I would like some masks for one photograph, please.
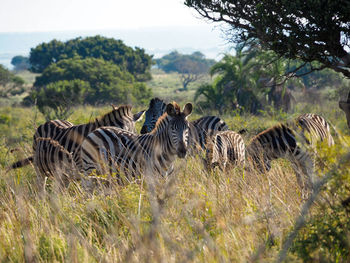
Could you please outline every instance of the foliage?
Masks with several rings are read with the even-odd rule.
[[[144,49],[137,47],[134,49],[124,44],[122,40],[117,40],[100,36],[93,36],[95,37],[77,38],[64,42],[53,40],[47,43],[43,43],[31,49],[29,60],[31,65],[31,69],[33,72],[40,73],[53,63],[57,63],[62,60],[79,57],[80,59],[89,58],[94,58],[103,59],[117,65],[122,71],[126,71],[132,74],[136,80],[141,81],[151,80],[150,68],[152,64],[152,56],[146,54]]]
[[[350,22],[350,3],[347,1],[302,1],[300,0],[291,2],[286,0],[277,2],[270,0],[261,1],[255,0],[231,1],[197,0],[185,0],[186,6],[193,7],[202,16],[207,19],[217,22],[223,22],[228,25],[232,33],[227,39],[237,42],[245,42],[258,39],[263,47],[276,52],[279,56],[291,59],[299,59],[307,63],[318,61],[321,65],[317,68],[329,68],[341,73],[345,76],[350,77],[350,56],[349,52]]]
[[[187,90],[188,84],[192,82],[196,81],[200,78],[202,74],[208,73],[209,69],[216,61],[212,59],[206,59],[204,55],[200,52],[195,52],[190,55],[185,55],[181,54],[176,51],[174,51],[169,54],[165,55],[161,58],[155,60],[159,68],[163,70],[168,73],[173,72],[177,72],[180,74],[183,87],[183,90]]]
[[[350,258],[350,219],[349,215],[350,211],[350,198],[349,194],[350,182],[350,169],[346,165],[336,171],[331,181],[327,184],[326,191],[327,195],[324,196],[325,202],[320,201],[318,210],[307,221],[304,227],[299,233],[293,244],[291,251],[299,257],[305,262],[314,262],[321,259],[325,262],[349,262]],[[335,153],[345,152],[350,148],[345,149],[340,145],[338,145],[333,151],[321,151],[322,162],[329,164],[330,162],[339,163],[339,158]]]
[[[345,82],[338,74],[328,69],[315,72],[305,75],[305,67],[299,68],[302,63],[297,60],[292,61],[284,58],[279,58],[275,52],[263,50],[260,45],[255,44],[253,45],[237,45],[235,51],[235,55],[226,54],[220,61],[212,66],[209,73],[215,78],[212,84],[205,84],[198,88],[195,95],[195,100],[199,101],[202,107],[206,104],[211,109],[216,109],[221,113],[225,110],[229,110],[248,111],[252,113],[258,113],[266,107],[271,105],[277,109],[282,109],[287,112],[291,110],[297,101],[291,91],[304,90],[317,90],[324,89],[328,86],[333,86],[339,90],[338,94],[343,93]],[[303,77],[286,79],[281,77],[296,69],[298,74],[303,75]],[[311,63],[316,66],[317,62]]]
[[[85,98],[82,102],[91,104],[112,103],[120,104],[129,101],[134,101],[141,96],[139,93],[142,88],[145,92],[143,99],[148,99],[150,96],[150,92],[148,88],[135,82],[133,76],[129,73],[120,69],[118,66],[109,61],[106,61],[102,59],[92,58],[81,59],[79,58],[73,58],[71,59],[65,59],[50,65],[43,71],[42,75],[37,77],[34,86],[33,97],[38,93],[46,86],[50,83],[62,80],[74,80],[76,79],[88,82],[90,86]]]
[[[11,63],[14,67],[16,71],[20,71],[29,69],[30,67],[29,58],[24,56],[20,56],[20,55],[12,58]]]
[[[24,92],[25,90],[23,86],[24,82],[24,80],[10,72],[10,71],[0,64],[0,97],[4,97],[7,98],[11,96],[20,94]]]
[[[208,94],[209,86],[203,85],[197,91],[195,95],[195,100],[197,100],[200,95],[204,95],[207,100],[214,100],[217,102],[211,105],[220,106],[213,108],[222,112],[225,107],[233,110],[238,109],[243,109],[247,111],[256,113],[263,106],[259,100],[264,91],[262,86],[259,81],[261,75],[258,70],[262,65],[257,61],[255,52],[245,52],[242,48],[238,47],[236,50],[236,55],[234,56],[226,54],[223,59],[211,67],[210,72],[211,76],[216,76],[213,84],[211,87],[212,92],[217,94],[214,96]],[[218,97],[222,97],[219,100]]]
[[[337,207],[323,209],[323,212],[311,218],[296,240],[292,249],[292,252],[296,254],[306,262],[312,262],[317,259],[321,258],[327,262],[348,262],[350,257],[349,250],[350,252],[350,233],[349,231],[350,227],[349,212],[341,205],[335,206]]]
[[[198,87],[194,96],[194,100],[197,101],[199,97],[199,96],[203,96],[205,99],[205,101],[199,101],[197,104],[199,108],[207,108],[211,109],[218,110],[220,114],[222,114],[225,106],[224,102],[225,98],[223,95],[223,91],[221,86],[218,86],[215,82],[212,84],[202,84],[202,85]]]
[[[36,103],[40,112],[45,116],[46,120],[59,119],[66,119],[72,112],[72,108],[78,105],[82,104],[90,89],[90,85],[88,82],[77,79],[68,81],[66,80],[61,80],[56,82],[52,82],[43,87],[39,90],[32,93],[32,96],[36,99]]]

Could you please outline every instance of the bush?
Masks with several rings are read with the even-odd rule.
[[[58,118],[59,119],[66,119],[72,112],[72,108],[77,105],[82,104],[90,88],[89,83],[81,80],[75,79],[77,80],[66,81],[68,80],[54,82],[47,85],[38,91],[32,94],[36,99],[38,108],[40,112],[44,115],[47,120]]]
[[[84,59],[78,58],[73,58],[60,61],[47,67],[41,76],[37,77],[34,85],[35,89],[32,93],[32,97],[35,98],[49,84],[53,82],[62,81],[66,80],[70,81],[78,79],[87,82],[90,86],[83,100],[77,103],[100,104],[111,103],[120,104],[135,100],[139,101],[140,98],[147,100],[151,97],[149,88],[148,90],[144,84],[136,82],[133,77],[129,72],[121,70],[119,67],[111,62],[95,58],[88,58]],[[146,92],[146,94],[141,94],[142,92]]]
[[[64,42],[53,40],[47,43],[43,43],[31,49],[30,58],[31,70],[38,73],[42,72],[53,63],[57,63],[62,60],[66,59],[70,59],[78,57],[82,59],[89,58],[99,58],[108,61],[123,70],[133,75],[135,79],[142,81],[151,80],[150,68],[152,64],[152,56],[146,54],[144,49],[138,48],[134,49],[124,44],[122,40],[117,40],[100,36],[82,38],[80,37]]]

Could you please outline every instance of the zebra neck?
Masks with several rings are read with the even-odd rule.
[[[159,156],[160,154],[164,160],[168,160],[170,164],[171,163],[175,160],[176,150],[172,143],[168,129],[168,124],[170,120],[170,119],[167,115],[161,122],[157,124],[156,128],[148,135],[153,137],[151,138],[154,149],[157,149],[157,151],[154,151],[154,154]]]

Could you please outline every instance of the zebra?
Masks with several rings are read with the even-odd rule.
[[[200,118],[189,123],[189,133],[190,155],[194,155],[199,153],[202,150],[206,151],[208,143],[217,132],[224,131],[228,130],[228,127],[224,121],[220,118],[216,116],[205,116]]]
[[[225,131],[220,131],[215,134],[209,141],[206,147],[206,165],[207,169],[211,169],[217,166],[222,170],[223,170],[237,166],[243,167],[245,163],[245,144],[243,139],[240,134],[230,130]]]
[[[138,135],[112,127],[104,127],[96,130],[89,134],[82,144],[81,149],[81,164],[80,169],[86,179],[95,169],[98,175],[105,174],[111,176],[116,173],[119,181],[122,175],[127,179],[138,178],[142,175],[149,173],[155,175],[165,176],[171,173],[173,163],[177,157],[182,158],[186,156],[188,145],[188,124],[187,117],[192,113],[192,103],[187,103],[181,112],[178,104],[174,102],[167,104],[165,112],[158,120],[153,130],[149,133]]]
[[[67,171],[63,174],[66,178],[73,174],[76,169],[74,169],[75,165],[79,160],[80,156],[79,152],[81,143],[87,136],[90,132],[100,127],[107,126],[114,126],[132,132],[136,132],[135,127],[135,122],[141,119],[145,111],[141,111],[135,114],[131,113],[132,105],[123,105],[119,107],[112,105],[113,110],[99,118],[97,118],[92,122],[80,125],[72,125],[71,123],[64,121],[50,121],[40,126],[39,127],[34,135],[33,150],[34,148],[34,155],[26,159],[31,159],[39,177],[58,177],[62,176],[62,171]],[[20,167],[17,162],[9,167],[11,169]]]
[[[143,134],[151,132],[155,126],[156,123],[159,117],[162,116],[166,109],[166,105],[163,100],[162,100],[158,98],[153,98],[150,102],[148,110],[145,113],[145,121],[141,129],[140,133]]]
[[[330,131],[330,127],[326,120],[321,116],[314,114],[302,114],[293,121],[288,122],[284,124],[279,124],[264,131],[253,137],[250,143],[247,147],[247,155],[257,169],[261,172],[269,171],[271,168],[271,161],[280,158],[286,158],[290,160],[296,173],[297,181],[302,191],[303,197],[308,191],[312,191],[313,185],[314,159],[314,153],[310,151],[310,147],[314,149],[315,144],[319,141],[327,141],[329,146],[334,145],[334,141]]]
[[[62,130],[73,126],[74,124],[68,121],[64,120],[50,120],[43,124],[38,127],[33,137],[33,144],[32,146],[34,154],[36,152],[37,144],[37,139],[40,138],[50,138],[54,136],[56,134],[62,131]],[[17,161],[9,166],[8,170],[19,168],[30,164],[33,163],[33,156],[30,156],[25,159]]]
[[[216,116],[205,116],[193,121],[189,122],[189,133],[190,155],[194,155],[194,154],[199,152],[199,148],[200,149],[206,150],[207,139],[215,134],[216,132],[228,130],[228,127],[225,122]],[[153,98],[150,103],[149,108],[146,113],[146,118],[141,130],[141,134],[143,134],[152,131],[158,118],[164,113],[166,106],[165,102],[157,98]]]

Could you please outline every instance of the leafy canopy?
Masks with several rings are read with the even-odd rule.
[[[122,70],[130,72],[134,76],[136,80],[143,81],[150,80],[151,78],[150,68],[152,64],[152,56],[146,54],[144,49],[136,47],[134,49],[124,44],[122,40],[117,40],[100,36],[93,36],[95,37],[77,38],[64,42],[53,40],[47,43],[43,43],[31,49],[29,60],[31,65],[31,70],[34,72],[41,73],[50,65],[65,59],[74,58],[78,57],[82,59],[91,57],[92,58],[100,58],[115,64],[119,66]]]
[[[121,103],[138,101],[142,95],[144,99],[148,99],[150,96],[150,90],[143,84],[135,81],[133,75],[126,71],[121,69],[114,63],[97,58],[88,58],[84,59],[78,58],[69,58],[50,65],[43,71],[42,75],[37,77],[34,85],[34,89],[32,96],[34,99],[36,94],[40,94],[41,90],[51,83],[66,80],[70,81],[77,80],[85,81],[90,85],[85,98],[82,103],[94,104],[109,103]],[[141,94],[142,89],[145,94]]]
[[[268,0],[241,0],[237,1],[229,0],[185,0],[186,5],[195,9],[202,16],[212,21],[223,22],[228,25],[230,34],[228,38],[236,43],[245,42],[258,39],[261,45],[265,48],[275,51],[279,56],[291,59],[299,59],[307,63],[317,61],[321,64],[316,69],[330,68],[341,73],[346,77],[350,77],[350,56],[349,52],[350,44],[350,1],[335,1],[315,0],[309,1],[297,0],[293,1],[285,0],[280,1]],[[316,70],[311,65],[309,70]]]

